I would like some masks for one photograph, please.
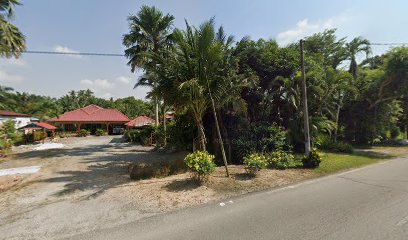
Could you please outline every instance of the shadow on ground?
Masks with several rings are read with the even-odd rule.
[[[189,178],[187,179],[179,180],[175,180],[172,182],[164,186],[165,189],[171,192],[175,192],[188,191],[193,190],[201,186],[199,182],[193,179]]]
[[[63,161],[67,170],[58,172],[49,178],[37,180],[37,182],[58,182],[65,183],[64,188],[53,195],[57,196],[61,196],[79,191],[86,191],[90,190],[90,195],[87,197],[95,197],[107,190],[113,188],[130,181],[128,167],[130,163],[150,163],[158,161],[173,161],[184,157],[186,153],[182,152],[174,153],[162,153],[154,151],[152,147],[146,147],[122,142],[114,137],[109,144],[93,145],[84,145],[80,147],[67,148],[61,149],[52,149],[40,151],[29,151],[24,153],[16,154],[17,161],[22,161],[31,158],[39,158],[45,161]],[[77,170],[81,164],[83,170]]]

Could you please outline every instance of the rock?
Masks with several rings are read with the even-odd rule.
[[[129,170],[130,178],[133,180],[137,180],[146,179],[150,178],[154,176],[156,171],[156,167],[152,165],[143,163],[137,164],[133,163],[129,165]]]
[[[408,145],[408,140],[404,139],[399,139],[398,141],[397,139],[397,144],[402,145]]]

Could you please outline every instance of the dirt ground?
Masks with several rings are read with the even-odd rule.
[[[151,148],[122,142],[120,137],[105,136],[101,137],[71,138],[61,139],[57,141],[65,144],[65,148],[33,151],[34,146],[21,146],[15,149],[13,156],[0,162],[0,169],[40,165],[40,171],[34,174],[7,176],[0,177],[0,239],[56,239],[87,231],[115,226],[156,214],[202,203],[219,200],[249,192],[286,185],[317,176],[312,171],[296,169],[282,171],[274,170],[262,170],[255,179],[244,174],[243,166],[230,166],[231,178],[226,178],[224,168],[218,168],[205,184],[199,185],[190,179],[189,173],[180,174],[167,177],[136,181],[131,181],[127,172],[127,165],[132,162],[175,160],[184,158],[186,153],[165,153],[153,152]]]

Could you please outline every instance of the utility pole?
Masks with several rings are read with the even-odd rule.
[[[308,156],[311,150],[310,138],[309,125],[309,119],[308,110],[307,97],[306,78],[305,73],[304,52],[304,39],[300,40],[300,48],[301,64],[301,68],[302,88],[302,96],[304,120],[304,127],[305,147],[305,152]]]

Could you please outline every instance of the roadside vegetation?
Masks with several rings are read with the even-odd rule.
[[[305,59],[311,135],[313,151],[303,157],[304,141],[299,44],[295,42],[282,47],[274,40],[244,38],[236,39],[212,18],[195,27],[186,20],[184,27],[174,28],[174,17],[154,7],[144,6],[136,13],[128,17],[129,31],[121,37],[130,71],[144,71],[134,87],[145,86],[150,88],[146,102],[132,97],[114,99],[96,98],[91,90],[71,91],[59,99],[17,92],[7,87],[0,87],[0,108],[34,115],[44,121],[59,114],[92,104],[120,110],[130,118],[145,114],[155,119],[155,125],[126,131],[124,137],[127,141],[147,145],[154,145],[159,151],[177,151],[186,150],[192,153],[185,158],[186,165],[196,179],[202,180],[208,177],[216,166],[224,166],[228,176],[228,165],[240,166],[249,175],[256,176],[264,169],[283,169],[314,168],[316,173],[327,173],[360,166],[378,160],[354,153],[354,146],[370,146],[386,143],[396,143],[407,136],[408,118],[408,47],[393,48],[381,55],[373,57],[369,40],[357,36],[348,41],[346,37],[337,35],[336,29],[328,29],[305,38]],[[5,57],[18,57],[18,52],[25,47],[24,39],[14,36],[21,41],[18,47],[4,44],[7,39],[0,39],[0,43]],[[17,1],[3,1],[1,24],[7,24],[8,15]],[[9,137],[2,137],[1,150],[16,142]],[[168,121],[165,114],[169,111],[174,112],[174,120]],[[76,136],[88,136],[89,132],[82,130]],[[97,136],[107,134],[101,129],[97,129]],[[170,172],[164,169],[160,174],[165,175]],[[10,55],[7,51],[16,52]]]

